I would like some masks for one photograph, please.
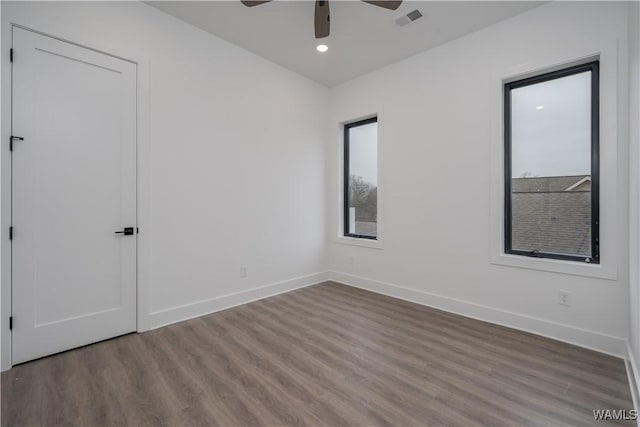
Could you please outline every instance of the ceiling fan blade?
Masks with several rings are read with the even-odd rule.
[[[376,1],[362,0],[363,2],[384,8],[392,10],[396,10],[401,5],[402,1],[402,0],[395,1],[389,0],[382,0]]]
[[[271,0],[258,0],[254,1],[248,0],[241,0],[241,3],[248,7],[251,7],[260,5],[266,3],[273,1]]]
[[[315,38],[320,39],[329,36],[330,30],[330,20],[329,5],[328,0],[316,0],[314,26],[315,24]]]

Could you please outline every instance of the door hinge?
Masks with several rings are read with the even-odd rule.
[[[9,228],[9,240],[12,240],[13,238],[13,228],[11,225]]]
[[[11,135],[10,138],[10,151],[13,151],[13,149],[14,143],[13,145],[14,140],[19,141],[24,141],[24,139],[23,137],[15,136]]]
[[[9,321],[9,329],[12,330],[13,328],[13,318],[14,317],[10,316]]]
[[[12,64],[14,56],[13,49],[14,48],[10,48],[10,61]]]

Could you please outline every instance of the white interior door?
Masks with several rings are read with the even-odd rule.
[[[133,63],[26,30],[13,27],[13,60],[12,135],[24,138],[14,139],[12,155],[12,307],[13,325],[12,344],[14,364],[134,331],[136,326],[136,235],[115,234],[127,227],[136,227],[136,67]]]

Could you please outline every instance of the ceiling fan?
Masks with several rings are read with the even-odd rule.
[[[315,0],[315,17],[314,21],[315,31],[315,38],[319,39],[329,36],[330,30],[330,25],[329,0]],[[380,7],[392,10],[396,10],[402,2],[402,0],[387,0],[375,1],[361,0],[361,1]],[[273,1],[271,0],[240,0],[245,6],[250,7],[256,6]]]

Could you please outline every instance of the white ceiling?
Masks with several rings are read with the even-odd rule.
[[[250,8],[238,1],[148,1],[147,3],[176,17],[287,68],[329,87],[333,86],[513,16],[537,6],[543,2],[522,1],[405,1],[396,12],[357,1],[331,0],[331,36],[320,41],[329,46],[329,51],[322,54],[314,49],[319,42],[314,37],[313,23],[314,17],[314,1],[277,1]],[[416,9],[420,10],[424,17],[401,28],[395,24],[396,18]]]

